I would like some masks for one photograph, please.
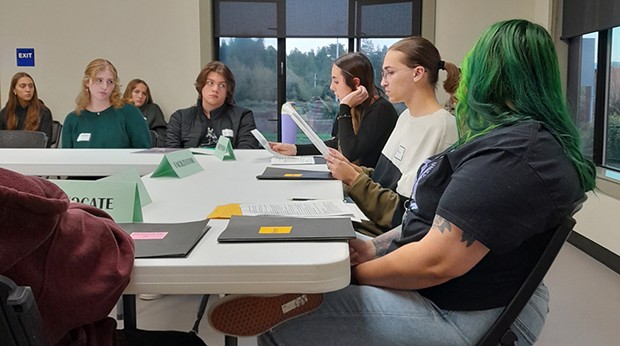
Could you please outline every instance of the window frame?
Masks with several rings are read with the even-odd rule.
[[[220,22],[219,5],[223,2],[234,2],[275,3],[277,8],[277,25],[276,34],[272,36],[252,36],[252,38],[277,38],[277,44],[277,101],[278,106],[277,114],[277,133],[277,140],[282,141],[282,120],[281,107],[286,101],[286,39],[298,37],[299,36],[288,36],[286,32],[286,0],[212,0],[212,7],[213,18],[212,22],[213,44],[212,50],[214,60],[220,60],[220,38],[225,37],[232,37],[227,35],[221,35],[218,29]],[[421,35],[422,31],[422,12],[423,0],[349,0],[348,15],[349,20],[348,27],[348,35],[342,38],[348,41],[348,52],[359,51],[362,39],[384,38],[377,36],[361,34],[361,7],[368,5],[384,5],[396,3],[412,3],[411,26],[411,35]],[[240,36],[232,36],[236,38]]]
[[[593,136],[592,151],[592,160],[597,167],[597,178],[596,183],[599,190],[620,200],[620,168],[606,165],[607,145],[608,106],[610,85],[611,47],[611,36],[613,28],[603,30],[595,31],[598,35],[598,40],[596,66],[594,101]],[[580,76],[582,47],[581,42],[584,34],[566,39],[569,47],[568,54],[568,65],[567,98],[572,110],[576,110],[579,103]],[[575,122],[577,114],[573,114]]]

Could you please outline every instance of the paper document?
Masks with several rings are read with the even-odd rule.
[[[269,203],[247,204],[241,204],[241,208],[242,214],[247,216],[258,215],[290,216],[303,217],[349,216],[354,216],[352,211],[342,200],[311,200],[307,201],[296,201]]]
[[[298,113],[292,105],[288,102],[282,105],[282,114],[288,114],[296,124],[304,133],[318,149],[324,157],[329,156],[329,152],[328,148],[323,141],[312,129]]]
[[[287,158],[288,156],[278,153],[271,148],[267,140],[258,129],[252,129],[251,132],[261,145],[266,150],[273,155],[277,157]]]
[[[188,149],[194,154],[205,155],[214,155],[215,151],[215,148],[201,147],[197,147],[199,148],[192,148]]]
[[[314,156],[288,156],[284,157],[273,157],[271,160],[271,164],[274,165],[296,165],[311,164],[315,164],[316,162]]]

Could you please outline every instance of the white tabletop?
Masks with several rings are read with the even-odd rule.
[[[27,175],[50,176],[105,176],[129,169],[136,169],[140,175],[152,172],[160,162],[163,155],[159,153],[135,153],[145,149],[16,149],[0,148],[0,167],[18,172]]]
[[[208,223],[213,226],[187,258],[177,259],[136,259],[131,282],[125,293],[203,294],[210,293],[286,293],[294,292],[311,293],[333,291],[347,286],[350,278],[348,245],[344,242],[300,242],[221,244],[217,242],[217,238],[227,225],[227,220],[212,220]],[[152,178],[145,176],[143,180],[153,202],[143,208],[144,221],[162,223],[192,221],[203,219],[218,205],[232,203],[250,203],[283,201],[294,197],[340,199],[344,196],[340,181],[260,181],[255,178],[269,165],[271,156],[264,150],[235,150],[237,161],[221,161],[212,156],[195,155],[205,170],[185,178]],[[326,170],[324,165],[297,166],[297,168]]]

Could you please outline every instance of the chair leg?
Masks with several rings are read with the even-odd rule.
[[[197,317],[192,329],[195,333],[196,334],[198,334],[199,328],[199,326],[205,312],[207,304],[209,299],[209,296],[210,295],[206,294],[202,296],[201,302],[199,306],[199,308],[197,312]]]

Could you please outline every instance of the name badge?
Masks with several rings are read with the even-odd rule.
[[[405,151],[405,147],[401,146],[400,145],[397,151],[394,155],[394,158],[399,161],[403,161],[402,160],[404,156]]]
[[[80,133],[77,139],[77,142],[86,142],[90,141],[91,135],[91,133]]]
[[[234,133],[232,129],[223,129],[222,132],[222,136],[228,137],[232,137],[231,138],[234,136]]]

